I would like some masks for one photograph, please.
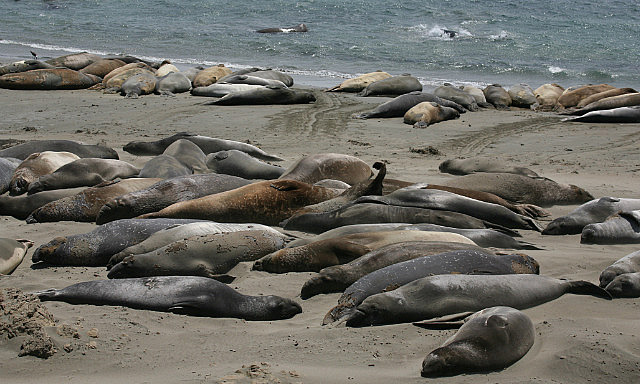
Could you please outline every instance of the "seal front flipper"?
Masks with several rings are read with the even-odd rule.
[[[55,298],[58,294],[58,290],[56,289],[46,289],[46,290],[34,292],[31,294],[37,295],[40,300],[41,301],[45,301],[54,300]]]
[[[569,282],[569,287],[566,292],[580,295],[589,295],[601,298],[608,300],[612,300],[612,296],[608,291],[589,282],[580,280],[581,281],[573,281]]]
[[[170,307],[167,310],[170,312],[178,314],[202,316],[202,306],[200,302],[192,301],[186,301],[182,302],[175,303]]]
[[[459,313],[443,316],[421,321],[411,323],[415,326],[428,329],[453,329],[458,328],[464,324],[466,318],[476,312],[462,312]]]

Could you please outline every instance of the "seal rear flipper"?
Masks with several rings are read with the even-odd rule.
[[[520,214],[534,218],[547,217],[551,215],[550,213],[542,208],[532,204],[516,204],[515,207],[519,210],[521,210]]]
[[[35,295],[41,300],[39,301],[45,301],[54,300],[58,293],[58,289],[49,289],[35,292],[31,293]]]
[[[589,295],[601,298],[608,300],[612,300],[612,297],[610,293],[604,289],[589,282],[580,280],[581,281],[570,281],[568,291],[566,292],[581,295]]]
[[[462,312],[460,313],[452,314],[412,323],[415,326],[428,329],[454,329],[458,328],[464,324],[466,318],[475,312]]]
[[[521,237],[521,235],[516,231],[508,228],[501,225],[482,220],[483,223],[486,227],[487,228],[495,230],[503,233],[513,237]]]
[[[236,279],[236,277],[231,275],[225,274],[217,274],[219,275],[215,275],[207,276],[218,281],[224,283],[228,284],[232,282]]]

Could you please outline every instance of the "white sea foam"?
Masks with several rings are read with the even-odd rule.
[[[557,66],[549,66],[547,70],[553,74],[560,73],[560,72],[564,72],[567,70]]]

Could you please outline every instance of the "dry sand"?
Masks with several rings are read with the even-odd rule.
[[[570,295],[525,311],[537,327],[535,345],[523,359],[503,371],[433,380],[420,378],[421,360],[455,331],[427,331],[408,324],[364,328],[324,327],[319,324],[327,311],[334,306],[340,294],[320,295],[304,301],[299,298],[300,288],[312,273],[272,274],[250,270],[250,263],[242,263],[230,272],[239,277],[231,285],[246,294],[274,294],[293,298],[302,304],[303,312],[289,320],[266,322],[191,317],[151,311],[50,302],[44,303],[59,325],[65,324],[77,330],[79,338],[47,327],[59,350],[52,358],[18,357],[19,338],[0,344],[0,383],[64,382],[71,383],[104,382],[215,382],[224,376],[243,377],[249,371],[269,382],[340,383],[479,383],[551,382],[556,383],[633,383],[640,377],[640,300],[634,299],[601,300],[593,297]],[[109,145],[117,150],[122,159],[140,166],[149,158],[133,156],[122,151],[122,146],[131,140],[154,140],[183,130],[209,136],[249,142],[286,159],[282,166],[288,166],[304,154],[336,152],[358,156],[367,162],[388,161],[388,178],[435,183],[454,176],[440,174],[437,167],[442,160],[459,156],[487,155],[530,168],[555,181],[579,185],[597,196],[640,197],[640,125],[562,123],[557,115],[526,110],[499,111],[491,110],[464,114],[460,119],[416,130],[399,119],[350,120],[350,114],[370,109],[386,99],[317,92],[318,101],[312,105],[224,107],[202,105],[207,99],[182,94],[176,97],[144,96],[135,100],[93,91],[0,91],[0,139],[72,139]],[[26,292],[66,286],[77,282],[106,278],[106,268],[63,267],[30,269],[33,249],[57,236],[88,232],[96,225],[66,222],[30,225],[9,217],[0,217],[1,237],[28,238],[36,243],[13,276],[0,278],[0,288],[18,288]],[[600,272],[614,261],[640,247],[635,245],[581,245],[578,236],[544,236],[532,231],[521,231],[525,240],[545,248],[527,252],[540,262],[542,274],[597,283]],[[575,206],[550,207],[553,219],[571,211]],[[69,353],[63,350],[66,343],[73,349]]]

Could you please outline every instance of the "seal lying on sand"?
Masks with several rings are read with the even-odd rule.
[[[376,118],[403,117],[408,110],[422,102],[434,102],[440,105],[456,109],[460,113],[466,112],[466,109],[457,103],[447,100],[441,98],[429,93],[419,92],[411,92],[397,97],[378,106],[370,111],[354,115],[353,118],[363,119]]]
[[[640,243],[640,210],[633,210],[635,211],[621,212],[610,217],[604,222],[586,225],[583,229],[581,235],[581,243],[590,244],[633,244]]]
[[[565,118],[561,121],[585,122],[588,123],[640,123],[640,106],[633,106],[631,107],[622,107],[604,110],[591,111],[581,116]]]
[[[501,160],[479,157],[474,158],[460,159],[448,159],[439,164],[439,169],[441,172],[448,173],[455,175],[465,175],[478,172],[497,173],[511,173],[531,177],[538,177],[538,174],[530,169],[523,167],[505,165]]]
[[[627,273],[616,276],[605,288],[613,297],[620,298],[636,298],[640,297],[640,275],[639,271],[634,273]]]
[[[24,72],[7,74],[0,76],[0,88],[23,90],[63,90],[86,89],[100,82],[100,78],[94,75],[82,73],[74,70],[62,68],[55,68],[53,69],[40,69]]]
[[[600,287],[606,287],[616,276],[627,273],[631,273],[640,272],[640,249],[639,251],[633,252],[618,260],[614,263],[605,269],[601,274],[599,278],[600,283]]]
[[[344,154],[330,153],[321,153],[303,157],[284,172],[279,178],[285,180],[295,180],[307,183],[312,184],[324,179],[330,179],[343,181],[351,185],[361,182],[370,178],[372,174],[372,171],[368,164],[356,157]]]
[[[0,195],[0,215],[12,216],[17,219],[24,220],[35,210],[40,207],[56,200],[75,195],[83,191],[86,187],[76,187],[78,188],[60,189],[40,192],[35,194],[16,196]]]
[[[81,158],[71,152],[62,152],[44,151],[29,155],[16,169],[11,180],[10,191],[10,195],[14,196],[27,192],[29,185],[40,177],[52,173],[62,166]]]
[[[204,104],[211,105],[221,105],[225,106],[234,105],[269,105],[292,104],[304,104],[316,102],[316,98],[312,92],[292,89],[270,85],[264,87],[235,92],[228,94],[217,100]]]
[[[367,86],[377,81],[392,77],[391,75],[385,72],[381,71],[374,72],[368,73],[362,75],[355,78],[345,80],[340,84],[327,90],[327,92],[360,92],[364,90]]]
[[[589,224],[602,222],[615,213],[622,211],[628,211],[640,209],[640,199],[630,199],[611,197],[604,197],[587,202],[566,215],[558,218],[549,223],[542,233],[544,235],[553,235],[576,234],[581,233],[584,227]]]
[[[0,238],[0,275],[6,275],[10,274],[21,264],[28,249],[33,246],[33,242],[23,239],[17,240],[5,238]]]
[[[33,140],[10,147],[0,151],[0,157],[17,158],[23,160],[33,153],[48,151],[62,151],[74,153],[81,158],[95,158],[118,159],[118,155],[116,151],[111,148],[97,145],[88,145],[73,141],[67,140]]]
[[[19,166],[22,161],[20,159],[10,158],[4,158],[0,157],[0,196],[6,192],[10,189],[11,181],[16,168]]]

